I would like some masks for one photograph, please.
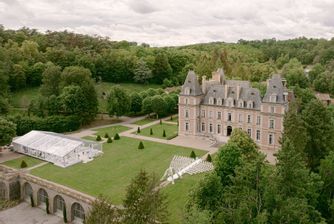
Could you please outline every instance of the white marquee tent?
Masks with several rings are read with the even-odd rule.
[[[63,167],[67,167],[74,164],[81,162],[86,162],[92,160],[96,156],[102,153],[102,147],[99,143],[92,141],[84,140],[56,133],[51,132],[37,131],[32,131],[20,137],[14,139],[12,143],[15,151],[24,154],[53,163],[58,166]]]

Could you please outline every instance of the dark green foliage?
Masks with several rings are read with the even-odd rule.
[[[30,194],[30,197],[31,207],[35,207],[34,199],[32,194]]]
[[[16,133],[16,127],[17,127],[14,122],[7,120],[4,119],[0,117],[0,146],[2,146],[11,143],[13,137],[15,137]]]
[[[109,138],[109,137],[108,133],[105,133],[104,138]]]
[[[63,210],[63,219],[64,223],[65,223],[69,222],[67,220],[67,215],[66,206],[64,203]]]
[[[140,127],[138,125],[137,132],[139,134],[141,132]]]
[[[134,114],[141,112],[142,108],[142,102],[143,100],[141,96],[136,92],[135,92],[130,95],[131,105],[130,111],[136,113]]]
[[[101,141],[102,139],[100,135],[97,135],[96,140],[97,141]]]
[[[20,166],[20,168],[27,168],[28,166],[26,162],[24,161],[26,160],[22,160]]]
[[[212,159],[210,154],[208,154],[206,160],[206,161],[211,162],[212,162]]]
[[[140,141],[138,147],[138,149],[141,149],[139,150],[144,149],[144,145],[142,141]]]
[[[120,140],[120,137],[118,133],[117,132],[114,136],[114,140]]]
[[[126,196],[123,202],[124,209],[123,222],[125,224],[131,224],[135,223],[140,224],[153,224],[158,222],[162,223],[166,222],[168,213],[167,212],[166,196],[160,191],[159,187],[159,181],[153,176],[148,175],[145,171],[140,171],[140,173],[132,180],[130,184],[127,188]]]
[[[166,132],[164,128],[163,132],[162,137],[166,137]]]
[[[162,125],[162,120],[160,118],[159,124]]]
[[[153,135],[153,131],[151,127],[150,130],[150,135]]]
[[[113,86],[110,91],[108,98],[108,112],[110,116],[116,116],[118,117],[124,115],[130,111],[131,104],[131,100],[129,96],[126,91],[118,86]]]
[[[107,143],[112,143],[114,141],[109,137],[108,136]]]
[[[160,83],[161,84],[165,78],[169,78],[170,77],[172,73],[172,69],[168,61],[167,55],[161,52],[157,54],[154,62],[153,69],[153,79],[154,79],[156,83]]]
[[[194,151],[192,151],[190,155],[191,158],[196,159],[196,155]]]
[[[46,206],[46,213],[49,214],[50,214],[49,207],[49,200],[47,196],[46,198],[46,202],[45,200]]]

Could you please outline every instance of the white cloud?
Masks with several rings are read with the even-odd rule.
[[[6,28],[18,28],[25,26],[38,29],[42,31],[49,30],[68,30],[80,33],[93,34],[108,36],[113,40],[124,40],[142,42],[160,46],[171,45],[181,45],[202,42],[219,41],[234,42],[240,39],[256,39],[271,38],[284,39],[302,36],[332,38],[334,34],[334,21],[332,15],[334,11],[334,0],[328,0],[218,0],[205,1],[201,0],[167,0],[163,1],[149,0],[75,0],[69,1],[61,0],[57,1],[51,0],[0,0],[0,21]]]

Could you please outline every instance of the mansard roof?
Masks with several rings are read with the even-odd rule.
[[[283,103],[285,102],[283,96],[283,95],[285,88],[283,85],[281,76],[278,74],[274,74],[271,79],[268,80],[267,88],[266,93],[263,99],[263,102],[271,102],[270,97],[272,96],[276,96],[276,103]]]
[[[194,96],[203,95],[201,87],[198,82],[197,77],[194,71],[189,71],[187,75],[186,79],[183,86],[182,87],[181,94]],[[189,93],[186,93],[187,88],[189,91]]]

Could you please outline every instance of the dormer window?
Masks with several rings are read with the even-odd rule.
[[[272,94],[270,97],[270,102],[276,103],[277,101],[277,95],[276,94]]]
[[[214,104],[214,99],[215,98],[211,97],[209,99],[209,104]]]
[[[254,102],[250,101],[248,103],[248,108],[253,108],[253,103]]]
[[[187,87],[185,89],[185,94],[188,95],[190,94],[190,89],[191,88]]]
[[[218,98],[217,101],[217,105],[222,105],[222,99]]]

